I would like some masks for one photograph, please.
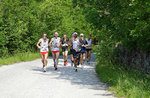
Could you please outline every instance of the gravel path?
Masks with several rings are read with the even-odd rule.
[[[52,58],[48,58],[48,65],[47,72],[43,73],[41,69],[42,65],[41,60],[39,59],[32,61],[28,62],[24,62],[13,64],[8,66],[4,66],[0,67],[0,98],[114,98],[112,94],[111,93],[107,91],[107,87],[104,83],[100,82],[98,78],[94,69],[96,63],[95,60],[96,58],[94,54],[92,54],[92,60],[90,64],[86,64],[85,68],[83,70],[79,65],[78,72],[74,72],[74,68],[70,66],[70,61],[68,66],[64,67],[62,57],[60,57],[59,66],[58,70],[54,71],[53,65]]]

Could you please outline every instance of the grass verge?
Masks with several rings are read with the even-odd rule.
[[[102,82],[108,83],[110,85],[109,90],[111,91],[115,91],[114,95],[120,98],[120,97],[131,98],[150,98],[150,75],[142,73],[142,72],[136,70],[124,68],[124,67],[119,66],[111,64],[106,61],[102,63],[98,63],[96,67],[96,71],[98,74]]]
[[[11,56],[7,58],[0,58],[0,65],[6,65],[15,63],[23,61],[28,61],[33,60],[40,57],[40,54],[39,53],[35,53],[28,52],[24,53],[19,53],[15,55]]]

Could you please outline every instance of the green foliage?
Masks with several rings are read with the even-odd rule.
[[[108,83],[111,87],[108,88],[110,89],[108,90],[116,92],[113,94],[118,97],[133,98],[149,98],[150,92],[150,76],[142,73],[136,70],[126,69],[122,67],[117,67],[119,66],[114,65],[105,59],[106,60],[101,60],[96,67],[96,71],[100,77],[101,81]]]
[[[52,36],[53,38],[53,33],[57,31],[60,35],[61,37],[65,32],[70,37],[73,32],[86,33],[84,34],[92,32],[91,28],[90,27],[90,23],[87,22],[82,14],[83,9],[80,9],[80,7],[73,7],[74,4],[73,4],[72,0],[22,0],[24,1],[16,0],[1,0],[0,3],[0,57],[4,57],[3,56],[7,57],[12,54],[16,54],[18,52],[35,51],[37,50],[36,45],[37,42],[42,35],[42,34],[47,32],[49,40]]]
[[[133,49],[150,50],[150,20],[149,15],[150,11],[149,7],[150,5],[150,1],[148,0],[141,1],[141,0],[96,0],[78,0],[78,6],[85,10],[83,11],[86,19],[90,24],[91,22],[93,27],[94,26],[96,32],[94,33],[96,38],[101,41],[101,40],[106,41],[111,38],[110,43],[115,41],[114,45],[115,44],[119,42],[122,43],[124,47],[131,49]]]

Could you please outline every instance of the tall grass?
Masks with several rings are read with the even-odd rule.
[[[109,90],[111,91],[115,91],[114,95],[118,97],[133,98],[150,98],[150,75],[142,73],[142,72],[135,70],[126,68],[119,66],[114,65],[110,63],[107,61],[103,62],[99,62],[97,66],[96,67],[96,71],[98,74],[101,80],[102,81],[108,83],[110,85]]]
[[[35,53],[30,52],[27,52],[23,53],[18,53],[14,55],[7,58],[6,57],[4,58],[0,58],[0,65],[6,65],[15,63],[23,61],[28,61],[33,60],[40,57],[40,53],[34,52]]]

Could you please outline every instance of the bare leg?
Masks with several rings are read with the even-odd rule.
[[[65,52],[62,52],[63,56],[64,64],[65,67],[66,63],[65,65],[66,59]]]
[[[45,54],[45,68],[47,66],[47,62],[48,54],[49,53]]]
[[[68,57],[68,51],[65,51],[65,54],[66,58],[65,58],[67,61]]]
[[[52,52],[53,57],[54,67],[56,67],[56,63],[55,58],[56,60],[56,55],[53,53]]]
[[[44,63],[44,55],[41,54],[41,56],[42,60],[41,60],[43,64],[43,68],[45,66]]]
[[[74,65],[76,69],[77,67],[77,62],[78,62],[77,58],[74,58]]]
[[[82,52],[80,56],[80,62],[82,66],[82,61],[83,55]]]
[[[87,51],[87,58],[88,60],[87,61],[89,62],[89,51]]]
[[[73,66],[74,61],[73,54],[71,54],[71,66]]]
[[[88,56],[88,61],[90,61],[91,57],[91,51],[89,51]]]
[[[88,60],[88,51],[86,51],[86,57]]]
[[[65,52],[62,52],[64,61],[65,61]]]
[[[56,55],[56,68],[57,68],[59,61],[59,52],[57,52]]]
[[[77,68],[78,62],[77,58],[74,58],[74,62],[75,72],[77,72]]]
[[[82,57],[83,59],[83,65],[85,62],[85,52],[82,56],[84,57]]]

